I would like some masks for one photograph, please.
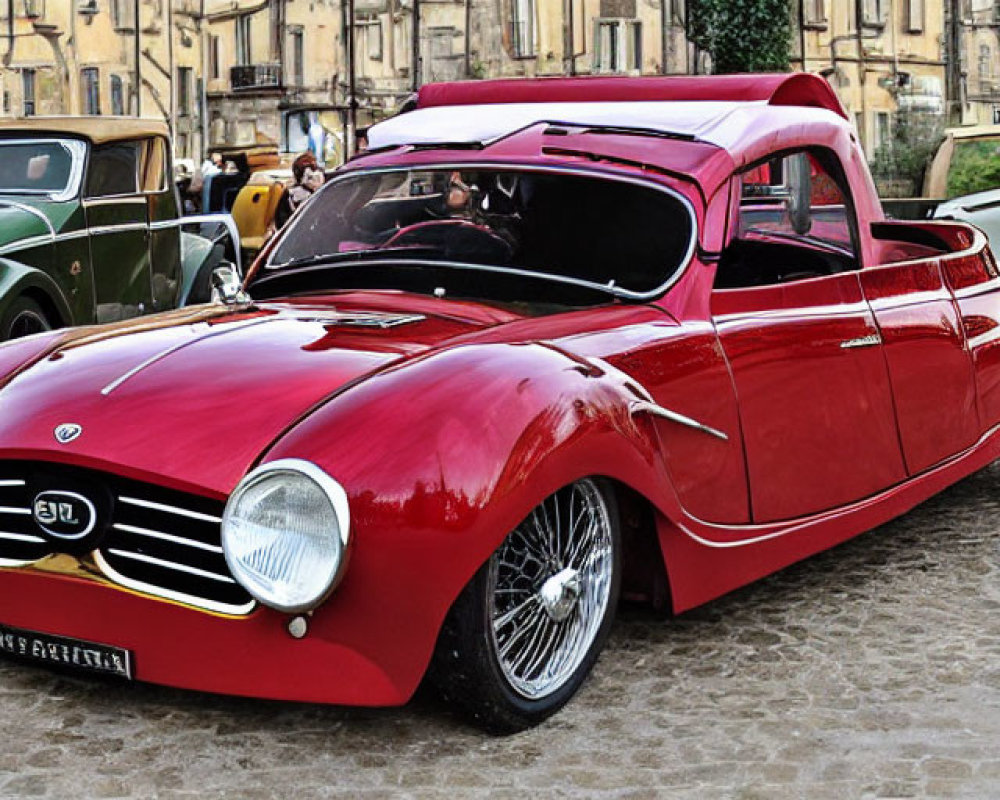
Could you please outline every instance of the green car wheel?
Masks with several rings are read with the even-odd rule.
[[[30,298],[22,296],[16,299],[6,311],[0,324],[0,334],[3,340],[13,339],[50,330],[53,326],[39,304]]]

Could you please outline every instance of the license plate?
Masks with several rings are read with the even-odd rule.
[[[122,648],[66,637],[24,630],[0,625],[0,652],[42,663],[69,667],[104,674],[108,674],[130,679],[132,675],[132,664],[130,652]]]

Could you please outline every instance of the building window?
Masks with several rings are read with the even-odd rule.
[[[45,0],[24,0],[24,16],[31,19],[35,19],[43,17],[45,13]]]
[[[112,115],[121,116],[125,114],[124,105],[124,87],[122,78],[118,75],[112,75],[110,79],[111,101],[111,111]]]
[[[221,77],[220,56],[220,37],[217,35],[210,35],[208,45],[208,68],[210,80],[217,80]]]
[[[11,96],[10,91],[4,89],[3,94],[3,115],[10,115],[12,106],[11,105]]]
[[[921,33],[924,28],[924,0],[904,0],[905,25],[908,33]]]
[[[994,104],[992,107],[993,124],[1000,124],[1000,105]]]
[[[382,60],[383,56],[383,46],[382,25],[380,21],[375,21],[366,25],[366,44],[368,57],[373,60]]]
[[[192,81],[193,75],[192,68],[188,67],[177,67],[177,93],[178,113],[182,116],[189,116],[191,113],[192,89]]]
[[[290,29],[292,69],[292,84],[301,87],[304,83],[304,30],[300,25]]]
[[[641,43],[642,35],[641,21],[626,19],[611,20],[607,19],[597,19],[595,23],[594,71],[602,73],[621,73],[639,71],[642,61]]]
[[[100,115],[99,69],[95,68],[85,68],[81,70],[81,90],[83,113],[89,115]]]
[[[280,61],[281,57],[281,44],[280,40],[282,28],[282,2],[285,0],[270,0],[269,5],[269,38],[270,60],[274,62]]]
[[[252,56],[251,45],[251,30],[252,16],[248,14],[246,15],[237,16],[235,22],[236,26],[235,45],[236,64],[241,66],[250,65]]]
[[[980,81],[988,81],[992,76],[992,63],[991,59],[992,53],[991,49],[989,45],[984,44],[979,47],[978,74]]]
[[[533,57],[535,53],[535,15],[534,0],[512,0],[512,26],[511,39],[512,53],[515,58]]]
[[[134,11],[134,0],[110,0],[110,10],[113,27],[117,30],[134,30],[135,26]]]
[[[22,73],[23,116],[28,117],[36,114],[35,86],[36,82],[36,73],[34,69],[24,69]]]
[[[818,27],[825,28],[828,22],[826,12],[825,0],[805,0],[804,5],[805,25],[811,27]]]
[[[887,8],[890,0],[861,0],[862,4],[862,21],[863,25],[871,27],[882,27],[885,25]]]
[[[877,112],[876,117],[876,147],[883,147],[891,144],[890,123],[890,114],[887,112]]]

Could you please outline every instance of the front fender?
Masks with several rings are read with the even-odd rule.
[[[70,307],[61,289],[49,275],[40,270],[9,259],[0,259],[0,318],[4,315],[14,299],[24,294],[42,293],[49,301],[60,319],[51,321],[58,327],[75,324]]]
[[[181,288],[178,298],[178,307],[186,306],[198,276],[203,267],[210,264],[209,269],[221,260],[222,254],[222,247],[215,244],[210,240],[202,236],[181,231]]]
[[[627,385],[627,377],[612,368],[599,368],[544,345],[487,344],[466,346],[444,351],[387,370],[347,390],[297,425],[267,453],[266,460],[301,458],[315,462],[343,485],[349,496],[353,537],[350,563],[338,590],[313,616],[313,631],[352,649],[379,665],[405,698],[414,691],[427,666],[444,616],[463,587],[508,533],[548,494],[582,476],[601,475],[619,480],[646,494],[669,494],[669,484],[651,426],[633,421],[628,406],[637,398]]]

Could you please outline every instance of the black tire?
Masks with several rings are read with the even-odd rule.
[[[50,330],[54,327],[43,309],[35,300],[25,296],[19,296],[10,304],[0,321],[0,340],[4,341]]]
[[[505,540],[465,587],[450,610],[442,628],[428,676],[447,701],[456,704],[480,726],[493,734],[510,734],[538,724],[566,704],[579,689],[595,663],[611,629],[620,591],[622,557],[620,529],[614,493],[606,481],[584,478],[546,498]],[[594,502],[604,509],[594,516],[606,521],[606,533],[566,538],[566,544],[549,550],[565,554],[542,565],[529,539],[541,514],[568,509],[585,491],[587,503]],[[582,631],[580,647],[567,648],[577,640],[574,631]],[[528,666],[518,672],[519,649]],[[601,607],[588,614],[588,608],[602,596]],[[552,607],[553,586],[559,593],[559,605]],[[526,559],[517,567],[519,549]],[[567,579],[575,563],[581,569]],[[499,645],[505,630],[514,631]],[[564,583],[575,579],[575,588]],[[565,602],[572,598],[568,614]]]

